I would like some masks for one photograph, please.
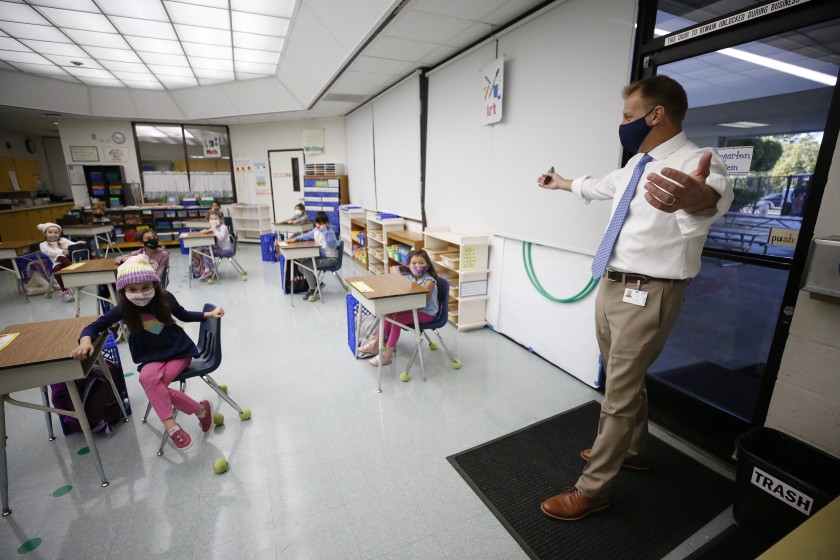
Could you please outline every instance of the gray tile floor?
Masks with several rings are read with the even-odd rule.
[[[442,351],[426,353],[428,383],[421,383],[418,370],[407,384],[397,379],[412,347],[408,336],[400,340],[395,366],[387,367],[382,394],[376,394],[376,370],[363,361],[355,361],[348,348],[344,293],[333,279],[328,279],[324,304],[296,300],[294,309],[279,290],[279,265],[261,262],[259,246],[241,246],[239,260],[250,273],[246,283],[224,264],[222,285],[186,284],[186,257],[174,253],[170,289],[187,309],[199,309],[207,301],[223,306],[223,366],[214,376],[241,406],[253,409],[253,419],[243,423],[227,404],[220,408],[227,418],[224,426],[202,435],[193,417],[181,419],[196,441],[185,454],[169,446],[163,458],[155,455],[162,429],[158,419],[140,423],[146,400],[136,374],[127,378],[135,418],[118,426],[113,436],[95,435],[111,486],[101,489],[90,455],[76,455],[85,444],[81,433],[48,442],[41,413],[7,405],[8,454],[12,516],[0,520],[0,558],[148,560],[197,558],[300,559],[508,559],[527,558],[513,539],[449,465],[445,457],[599,397],[599,393],[488,329],[461,334],[449,325],[441,333],[464,367],[453,371]],[[73,316],[73,305],[36,296],[27,306],[6,274],[0,277],[1,326]],[[682,559],[732,522],[729,509],[665,558]],[[732,472],[654,428],[654,432],[730,477]],[[215,408],[221,401],[199,380],[186,388],[195,399],[210,398]],[[17,555],[18,546],[36,537],[43,543],[25,556]],[[216,476],[211,467],[217,457],[227,457],[231,470]],[[119,346],[125,372],[136,372],[124,343]],[[82,299],[83,314],[95,314],[93,301]],[[73,490],[59,498],[51,493],[68,483]],[[28,391],[15,396],[36,402],[38,392]],[[362,273],[349,262],[344,275]],[[184,327],[194,337],[198,325]]]

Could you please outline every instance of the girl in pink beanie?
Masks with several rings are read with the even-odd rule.
[[[221,318],[225,311],[219,307],[206,313],[186,311],[170,293],[161,287],[159,278],[145,256],[137,255],[128,258],[117,270],[117,291],[118,305],[82,330],[78,347],[70,354],[79,361],[90,357],[93,351],[92,341],[112,325],[123,320],[129,332],[128,341],[132,357],[140,372],[139,380],[152,406],[162,422],[177,449],[186,450],[192,445],[192,437],[176,423],[173,414],[173,407],[182,412],[197,415],[203,433],[209,431],[212,424],[211,402],[205,400],[199,403],[180,391],[167,387],[181,373],[198,354],[196,346],[182,328],[174,323],[173,316],[184,322],[198,322],[208,318]]]

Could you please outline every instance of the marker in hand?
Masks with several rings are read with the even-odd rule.
[[[550,183],[552,179],[551,175],[556,172],[555,171],[555,167],[551,166],[547,173],[546,177],[544,179],[543,183],[544,185],[548,185]]]

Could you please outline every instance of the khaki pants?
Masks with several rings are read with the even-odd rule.
[[[680,311],[689,281],[651,280],[641,286],[640,290],[648,292],[646,305],[642,307],[621,301],[626,289],[636,289],[636,282],[611,282],[603,277],[596,300],[596,332],[606,374],[606,390],[601,409],[598,434],[592,448],[589,462],[576,484],[577,489],[590,498],[606,499],[616,475],[626,457],[645,457],[648,433],[647,414],[647,396],[644,382],[647,370],[661,352]]]

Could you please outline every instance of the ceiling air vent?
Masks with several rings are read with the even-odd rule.
[[[328,93],[320,100],[326,102],[344,102],[359,103],[363,101],[367,98],[367,95],[354,94],[336,93]]]

